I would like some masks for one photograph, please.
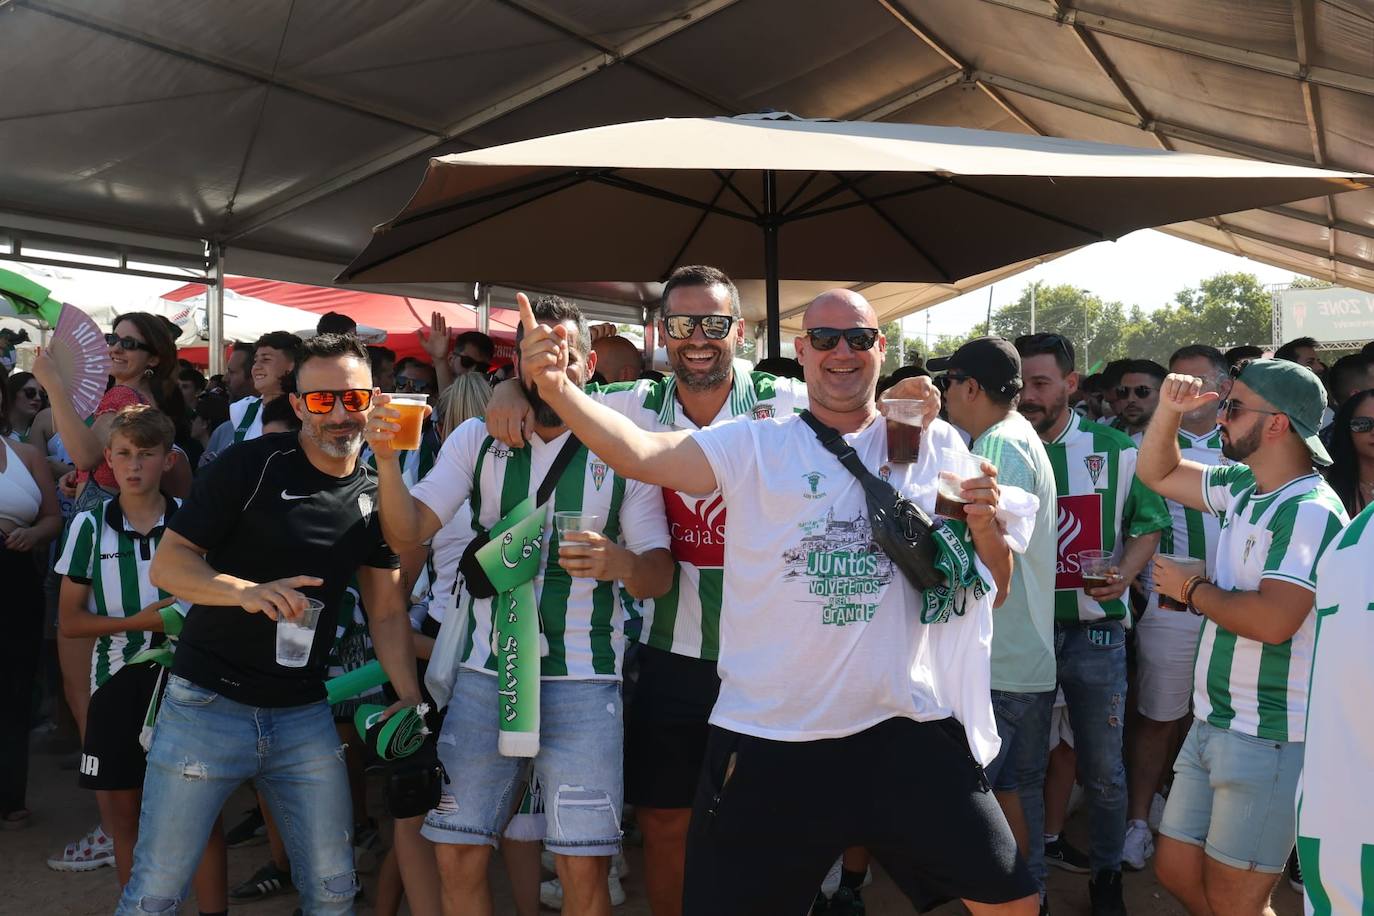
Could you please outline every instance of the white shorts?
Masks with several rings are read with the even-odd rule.
[[[1049,751],[1053,751],[1061,742],[1072,749],[1074,745],[1074,738],[1066,700],[1062,689],[1057,689],[1048,736],[1049,740]]]
[[[1137,709],[1143,717],[1160,722],[1171,722],[1189,715],[1193,686],[1195,657],[1203,618],[1192,613],[1158,609],[1158,595],[1152,594],[1149,606],[1136,625]]]

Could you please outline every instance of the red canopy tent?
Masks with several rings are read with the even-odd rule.
[[[388,333],[384,345],[396,353],[398,360],[412,355],[429,362],[417,332],[418,328],[429,326],[432,312],[438,311],[444,316],[451,336],[477,329],[476,308],[457,303],[234,276],[225,277],[226,288],[244,296],[321,315],[333,311],[349,316],[359,324],[384,330]],[[496,361],[508,360],[513,356],[514,336],[518,314],[494,309],[490,316],[488,335],[496,342]],[[183,301],[204,294],[207,288],[193,282],[161,296],[166,301]],[[204,347],[182,348],[182,356],[201,365],[207,361]],[[295,333],[303,328],[281,328]]]

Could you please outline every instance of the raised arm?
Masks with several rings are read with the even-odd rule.
[[[1148,426],[1140,446],[1136,472],[1139,480],[1159,495],[1191,508],[1207,511],[1203,498],[1203,484],[1205,469],[1201,464],[1183,459],[1177,441],[1182,415],[1219,398],[1217,392],[1203,392],[1203,380],[1190,376],[1170,373],[1161,388],[1158,406]]]
[[[567,376],[567,333],[564,325],[551,328],[536,321],[528,298],[521,292],[517,296],[524,333],[521,343],[521,368],[538,387],[541,395],[586,446],[622,476],[696,495],[712,493],[718,488],[714,472],[704,453],[688,432],[650,433],[642,430],[627,418],[587,397]]]
[[[87,427],[83,418],[77,413],[66,385],[56,365],[46,353],[39,352],[35,357],[32,372],[49,394],[52,421],[56,432],[61,435],[64,446],[78,468],[87,471],[97,468],[103,459],[103,452],[113,420],[112,415],[99,415],[91,427]]]

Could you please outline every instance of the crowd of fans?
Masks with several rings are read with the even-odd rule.
[[[949,896],[1049,909],[1046,868],[1085,874],[1093,914],[1125,913],[1121,873],[1154,866],[1163,885],[1192,912],[1262,912],[1280,872],[1301,892],[1300,831],[1292,805],[1301,772],[1322,553],[1374,499],[1374,344],[1325,365],[1316,340],[1293,340],[1274,351],[1182,341],[1167,364],[1124,358],[1080,377],[1069,338],[1043,332],[1009,341],[989,337],[877,381],[879,396],[940,400],[922,447],[932,451],[948,421],[1005,492],[1033,495],[1033,521],[991,611],[990,698],[1000,746],[987,760],[959,736],[1006,823],[1005,876],[985,875],[992,899],[969,894],[967,882],[914,889],[930,876],[877,842],[844,843],[819,886],[800,875],[813,914],[859,914],[875,857],[916,903]],[[439,808],[381,824],[369,814],[366,744],[352,717],[365,696],[334,704],[333,716],[348,773],[350,842],[359,870],[375,870],[377,913],[486,912],[486,856],[498,845],[522,916],[546,906],[589,914],[623,902],[622,816],[643,836],[646,888],[655,916],[708,910],[683,877],[703,809],[716,816],[742,744],[722,751],[707,723],[722,691],[725,511],[696,491],[644,485],[607,446],[559,480],[555,508],[576,488],[576,510],[598,505],[607,534],[580,555],[570,539],[539,574],[545,594],[560,582],[567,631],[545,625],[545,702],[611,710],[610,730],[582,719],[565,735],[546,710],[545,745],[556,744],[527,769],[484,748],[497,680],[460,676],[434,727],[448,780]],[[324,315],[314,339],[279,331],[232,347],[224,372],[209,377],[179,358],[166,321],[138,311],[117,317],[108,336],[113,378],[92,419],[76,413],[56,365],[43,354],[0,384],[0,569],[12,609],[3,665],[11,710],[0,741],[0,826],[25,826],[30,732],[70,713],[83,745],[78,779],[97,794],[101,821],[47,860],[60,872],[113,867],[140,906],[155,893],[134,852],[168,848],[139,818],[164,790],[143,758],[163,691],[180,705],[201,703],[146,653],[174,645],[168,618],[207,598],[173,599],[151,568],[165,531],[208,530],[203,505],[248,443],[324,436],[346,389],[302,389],[302,366],[363,353],[346,315]],[[420,332],[427,360],[366,346],[368,390],[422,395],[432,408],[418,449],[396,453],[371,431],[356,457],[379,492],[380,528],[400,569],[421,680],[447,614],[460,614],[470,634],[456,667],[497,673],[495,609],[458,572],[467,546],[515,504],[502,480],[533,493],[573,421],[541,400],[547,382],[495,358],[494,341],[475,330],[453,336],[439,314]],[[595,399],[651,433],[718,432],[736,418],[780,419],[802,411],[828,352],[864,358],[879,338],[808,324],[808,361],[773,358],[752,368],[736,357],[743,326],[734,284],[712,268],[683,268],[667,286],[660,316],[671,374],[646,367],[639,346],[555,299],[541,300],[533,315],[562,333],[562,364]],[[281,794],[259,784],[256,808],[219,813],[187,868],[201,913],[299,890],[306,912],[348,912],[361,887],[312,872]],[[342,592],[327,673],[342,676],[383,655],[366,560]],[[246,881],[228,881],[225,848],[265,843],[262,865]],[[737,866],[784,884],[799,878],[756,848]],[[1062,830],[1077,794],[1087,810],[1087,849],[1079,849]],[[711,446],[704,445],[719,496],[743,501]],[[748,900],[726,863],[711,861],[717,891]],[[602,683],[597,693],[550,687],[550,664],[573,683]],[[959,515],[995,578],[973,513]],[[310,407],[300,394],[330,395],[328,411]],[[385,703],[408,697],[394,676]],[[728,912],[793,912],[739,904]],[[848,479],[838,466],[820,490]]]

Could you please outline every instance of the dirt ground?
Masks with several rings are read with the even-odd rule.
[[[118,896],[113,867],[82,874],[57,873],[46,868],[45,858],[80,836],[98,820],[93,794],[76,788],[76,770],[61,767],[70,756],[39,751],[33,756],[28,803],[35,814],[29,829],[0,832],[0,913],[4,916],[82,916],[112,913]],[[1126,901],[1131,916],[1182,916],[1184,910],[1160,889],[1150,870],[1125,877]],[[1086,876],[1069,874],[1051,869],[1050,902],[1056,916],[1086,916],[1088,909]],[[870,916],[894,916],[913,913],[913,908],[880,871],[864,894]],[[640,849],[627,846],[631,875],[624,883],[629,902],[615,910],[616,916],[648,916],[649,910],[644,897]],[[266,846],[252,846],[229,851],[229,871],[231,884],[245,879],[266,860]],[[232,908],[240,916],[290,916],[298,902],[294,894]],[[1274,908],[1278,916],[1298,916],[1302,911],[1301,899],[1283,881],[1275,893]],[[492,872],[497,914],[513,913],[504,872],[497,866]],[[360,875],[370,902],[359,904],[359,914],[375,913],[371,901],[376,881],[375,872]],[[252,807],[246,789],[227,809],[234,813]],[[1083,825],[1080,817],[1070,824],[1069,836],[1076,842],[1083,842]],[[957,903],[938,910],[942,915],[965,912]],[[194,906],[186,904],[181,912],[195,914]]]

